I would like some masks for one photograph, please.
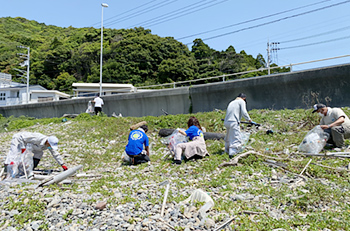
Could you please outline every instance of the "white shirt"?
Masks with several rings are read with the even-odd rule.
[[[103,100],[99,97],[97,97],[94,99],[95,105],[95,107],[102,107],[104,104]]]
[[[335,108],[327,107],[328,111],[327,110],[327,115],[322,117],[321,121],[320,122],[321,125],[328,125],[334,122],[340,118],[340,117],[344,117],[345,122],[341,125],[344,125],[348,127],[350,127],[350,121],[348,117],[344,112],[343,110],[339,108]]]
[[[238,98],[238,96],[236,99],[230,102],[227,108],[225,120],[225,122],[237,122],[239,123],[242,117],[243,116],[248,122],[250,119],[250,117],[246,109],[246,103],[242,98]]]

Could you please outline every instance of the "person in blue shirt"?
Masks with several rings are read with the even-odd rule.
[[[180,143],[176,145],[175,152],[174,163],[177,164],[181,164],[182,162],[182,155],[186,156],[184,157],[188,159],[189,159],[196,156],[203,157],[209,154],[206,148],[206,146],[202,129],[198,120],[196,117],[193,116],[189,118],[187,125],[188,125],[188,129],[186,131],[178,130],[182,135],[187,136],[188,136],[191,141],[186,143]]]
[[[135,165],[148,162],[150,161],[149,154],[149,140],[146,134],[148,130],[148,126],[146,125],[142,125],[141,127],[136,130],[132,130],[129,134],[128,141],[128,143],[125,149],[126,154],[130,157],[131,161],[132,164]]]

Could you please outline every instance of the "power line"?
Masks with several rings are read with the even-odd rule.
[[[136,7],[132,9],[126,11],[110,18],[104,20],[105,22],[114,18],[120,17],[120,16],[133,11],[137,9],[147,5],[155,1],[156,1],[158,0],[153,0],[151,1]],[[91,26],[97,25],[100,25],[101,24],[101,20],[100,22],[95,23]]]
[[[218,35],[203,39],[201,40],[210,40],[212,39],[221,37],[232,34],[247,30],[256,28],[267,25],[271,24],[285,20],[292,18],[293,18],[304,15],[322,10],[333,7],[341,5],[350,2],[350,0],[348,0],[342,2],[330,5],[312,10],[297,14],[289,16],[275,20],[269,22],[263,23],[257,25],[244,28],[234,31]],[[185,45],[190,45],[193,43],[191,42],[192,43],[188,43]]]
[[[170,12],[159,16],[145,21],[141,23],[138,23],[142,25],[143,23],[147,23],[158,20],[159,19],[168,17],[176,13],[179,13],[177,12],[188,7],[190,7],[199,3],[202,3],[208,0],[202,0],[200,1],[199,1],[195,3],[184,7]],[[136,24],[132,26],[128,26],[128,28],[130,27],[134,27],[138,25]],[[213,0],[215,1],[217,0]]]
[[[212,32],[236,26],[244,24],[251,22],[257,21],[263,19],[268,18],[282,14],[297,10],[311,6],[323,3],[331,0],[323,0],[323,1],[307,5],[280,12],[264,16],[249,20],[234,24],[211,30],[187,36],[179,38],[176,40],[181,40],[187,38],[196,36]]]
[[[319,42],[312,43],[300,45],[287,47],[283,48],[280,48],[280,50],[290,49],[303,47],[315,45],[326,43],[342,40],[350,38],[350,36],[344,36],[346,37],[342,37],[335,39],[327,40]]]
[[[327,28],[331,28],[335,25],[341,24],[341,23],[349,21],[350,15],[346,15],[348,16],[343,16],[331,19],[329,19],[322,21],[321,21],[316,22],[318,23],[299,26],[298,25],[297,29],[289,29],[288,32],[281,33],[277,34],[273,38],[272,40],[277,41],[288,38],[295,37],[295,35],[305,34],[306,29],[308,33],[314,30],[318,31],[321,29]],[[255,36],[253,40],[245,40],[235,45],[235,48],[239,46],[241,50],[250,49],[253,47],[261,47],[261,46],[266,43],[261,41],[266,39],[265,34],[264,36],[260,35],[259,34],[257,38]]]
[[[326,32],[322,33],[309,36],[296,39],[279,42],[282,43],[286,43],[298,41],[311,38],[320,36],[325,35],[326,35],[337,32],[342,31],[349,29],[350,29],[350,26],[345,27],[341,28],[334,30],[333,30]]]
[[[175,17],[168,16],[168,19],[164,19],[162,22],[161,19],[157,20],[156,21],[156,22],[150,24],[146,24],[145,27],[149,27],[157,25],[165,22],[179,18],[192,13],[197,12],[204,9],[220,4],[229,0],[224,0],[210,5],[208,6],[203,7],[199,9],[190,11],[191,12],[182,13],[184,14],[173,16]],[[217,1],[218,0],[215,0],[211,1],[211,3],[215,1]],[[189,10],[184,10],[187,11],[192,9],[187,9]],[[208,2],[207,4],[209,4]]]
[[[117,19],[107,23],[105,23],[109,25],[107,26],[110,26],[117,23],[128,20],[129,19],[136,17],[143,14],[148,13],[152,11],[165,6],[174,2],[178,1],[179,0],[175,0],[169,1],[170,0],[166,0],[158,4],[154,5],[151,6],[142,10],[138,11],[137,12],[130,15],[125,16],[119,19]]]

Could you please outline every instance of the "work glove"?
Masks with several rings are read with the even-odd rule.
[[[21,149],[21,153],[23,153],[27,150],[24,148],[23,148]]]
[[[69,169],[63,164],[64,165],[61,165],[64,170],[65,171]]]

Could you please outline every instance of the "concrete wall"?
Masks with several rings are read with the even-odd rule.
[[[176,89],[171,89],[159,91],[154,91],[138,93],[116,94],[118,95],[107,96],[103,97],[104,103],[103,112],[110,116],[111,116],[114,111],[117,115],[120,113],[124,116],[158,116],[164,114],[161,110],[161,108],[171,114],[189,113],[190,104],[189,95],[189,88],[178,88]],[[6,117],[13,116],[18,117],[22,115],[39,118],[43,118],[60,117],[64,114],[79,114],[85,112],[87,108],[89,100],[93,100],[94,96],[90,98],[83,98],[51,102],[47,102],[32,104],[0,107],[0,114]]]
[[[247,93],[247,106],[248,110],[253,109],[261,109],[265,108],[272,109],[284,109],[307,108],[313,105],[317,99],[322,103],[326,103],[325,97],[331,98],[330,106],[346,106],[350,105],[350,65],[340,65],[331,67],[288,73],[230,81],[223,83],[219,83],[196,86],[193,86],[190,91],[191,97],[193,104],[193,113],[199,112],[212,111],[214,108],[223,110],[227,108],[228,103],[232,100],[241,92]],[[314,93],[319,95],[313,98]]]
[[[209,84],[198,85],[190,87],[135,93],[121,94],[103,97],[105,104],[103,111],[110,116],[114,111],[117,115],[120,113],[124,116],[158,116],[163,114],[161,108],[171,114],[185,114],[191,112],[200,112],[211,111],[215,109],[225,110],[229,102],[235,98],[241,92],[247,93],[248,109],[260,109],[264,108],[275,109],[282,109],[286,108],[290,109],[311,107],[317,98],[321,103],[326,103],[326,96],[330,99],[330,106],[350,106],[350,64],[342,65],[305,71],[280,74]],[[35,104],[0,107],[0,112],[3,116],[8,117],[12,115],[16,117],[23,115],[39,118],[56,117],[60,117],[64,114],[78,114],[84,112],[87,108],[88,101],[94,98],[84,98],[82,99],[67,100],[56,102],[48,102]],[[319,94],[314,98],[312,94]]]

